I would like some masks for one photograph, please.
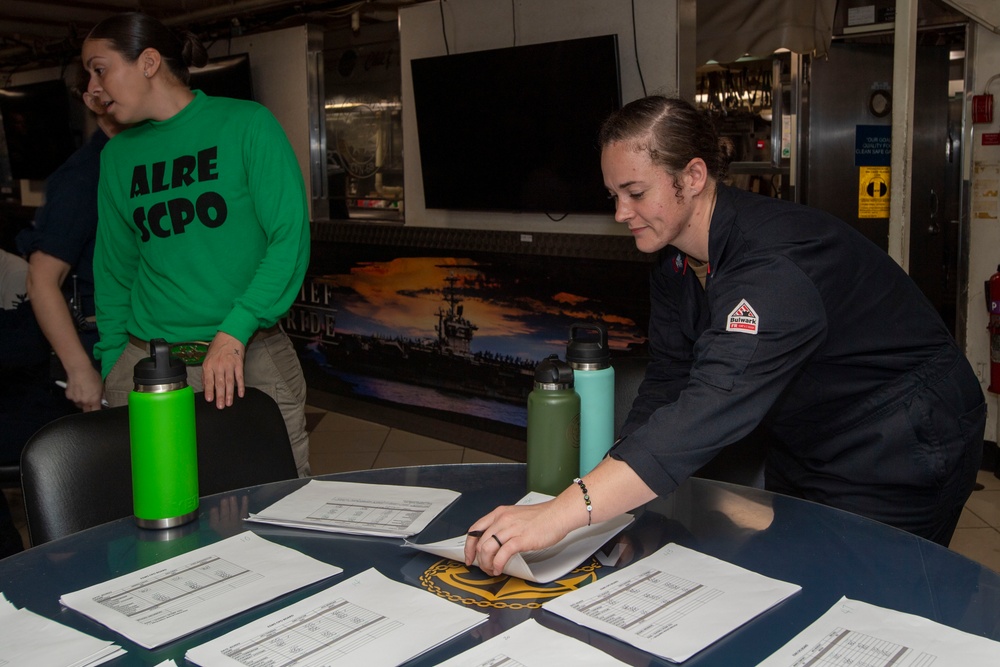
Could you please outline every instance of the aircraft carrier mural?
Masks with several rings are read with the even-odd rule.
[[[354,262],[335,272],[309,276],[283,326],[295,342],[310,388],[421,408],[438,413],[452,413],[520,427],[526,426],[526,399],[531,390],[535,364],[552,353],[563,356],[571,322],[602,320],[608,327],[613,354],[630,354],[645,344],[643,325],[629,307],[633,301],[648,300],[648,290],[636,297],[635,286],[608,285],[607,274],[580,270],[566,271],[547,261],[550,272],[520,260],[512,262],[498,258],[396,257],[382,260]],[[646,272],[639,268],[640,293],[646,286]],[[594,293],[575,289],[590,286]]]

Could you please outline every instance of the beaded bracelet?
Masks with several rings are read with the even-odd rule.
[[[581,478],[576,478],[572,481],[578,485],[582,491],[588,514],[588,526],[590,526],[592,521],[592,505],[586,485]]]

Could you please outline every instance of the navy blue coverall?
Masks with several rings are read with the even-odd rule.
[[[651,276],[650,365],[612,456],[625,462],[659,495],[667,494],[720,451],[761,426],[769,436],[764,484],[771,490],[812,500],[875,519],[947,545],[974,484],[981,458],[986,409],[980,383],[939,316],[915,284],[888,255],[842,221],[817,210],[720,185],[709,233],[709,270],[704,289],[682,253],[671,247],[662,250]]]

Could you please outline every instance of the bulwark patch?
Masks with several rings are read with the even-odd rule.
[[[726,332],[734,332],[752,334],[756,335],[758,332],[759,319],[757,313],[744,298],[729,315],[727,319]]]

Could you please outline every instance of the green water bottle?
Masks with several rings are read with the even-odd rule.
[[[555,355],[551,355],[536,366],[534,377],[534,388],[529,394],[527,404],[527,490],[553,495],[557,495],[567,488],[578,475],[580,459],[580,397],[574,390],[572,368]]]
[[[139,527],[157,529],[172,528],[189,522],[197,517],[199,503],[194,398],[193,390],[186,384],[187,372],[182,360],[170,356],[169,346],[163,338],[150,341],[151,356],[138,362],[134,368],[134,390],[129,394],[128,407],[130,432],[134,518]]]

